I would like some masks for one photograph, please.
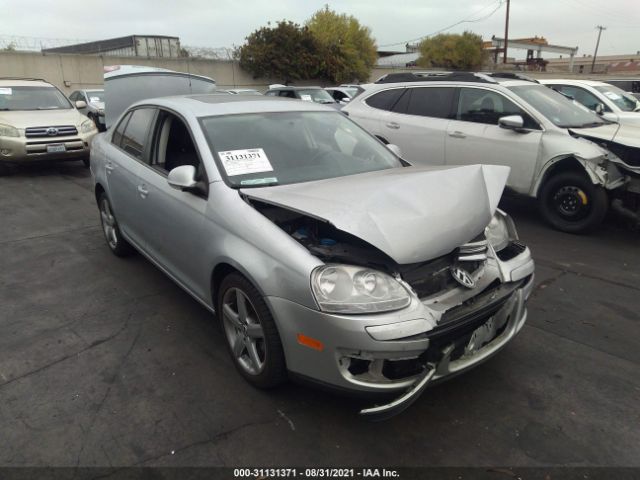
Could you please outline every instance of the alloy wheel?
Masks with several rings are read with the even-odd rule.
[[[100,209],[101,221],[105,237],[111,249],[116,249],[118,245],[118,240],[116,228],[116,221],[114,216],[111,210],[109,203],[107,199],[103,197],[100,205]]]

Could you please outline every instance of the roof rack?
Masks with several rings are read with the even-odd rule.
[[[512,79],[516,80],[529,81],[535,83],[539,83],[539,81],[529,76],[522,74],[514,72],[483,72],[483,74],[493,78]]]
[[[12,80],[31,81],[41,81],[46,82],[46,80],[40,78],[20,77],[0,77],[0,80]]]
[[[399,73],[390,73],[380,78],[375,82],[376,84],[391,83],[416,82],[439,81],[452,81],[465,82],[488,83],[498,83],[487,75],[470,72],[401,72]]]

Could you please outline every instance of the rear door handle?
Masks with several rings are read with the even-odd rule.
[[[115,168],[111,162],[110,162],[105,165],[105,168],[108,174],[110,174],[114,169]]]
[[[388,128],[395,129],[399,129],[400,127],[400,125],[398,123],[394,122],[390,122],[386,123],[386,125]]]
[[[466,136],[463,132],[459,131],[453,131],[455,132],[450,132],[447,134],[451,137],[456,138],[462,138],[460,139],[466,138]]]
[[[146,185],[144,184],[140,184],[142,185],[138,185],[137,189],[139,193],[142,198],[146,198],[149,192]]]

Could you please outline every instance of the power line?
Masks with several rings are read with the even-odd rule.
[[[491,12],[484,16],[476,19],[469,19],[469,17],[472,17],[485,10],[496,3],[494,2],[489,4],[464,19],[457,22],[446,27],[426,35],[405,41],[382,45],[378,46],[381,48],[393,46],[403,45],[409,43],[416,42],[429,37],[443,32],[463,23],[476,23],[480,21],[484,20],[490,17],[497,12],[504,3],[505,0],[498,0],[498,4]]]

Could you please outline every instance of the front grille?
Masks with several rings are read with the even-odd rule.
[[[77,128],[72,125],[66,125],[64,126],[54,126],[32,127],[26,128],[25,133],[26,138],[46,137],[54,137],[76,135],[78,134]]]

